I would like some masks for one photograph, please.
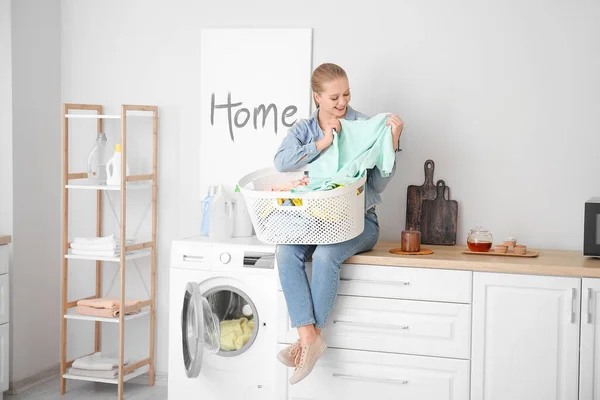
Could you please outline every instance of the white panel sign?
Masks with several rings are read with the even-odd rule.
[[[222,184],[230,193],[242,176],[257,169],[273,166],[273,157],[284,136],[298,118],[308,118],[310,110],[310,78],[312,67],[312,29],[204,29],[201,35],[201,83],[200,182],[201,198],[205,196],[209,185]]]

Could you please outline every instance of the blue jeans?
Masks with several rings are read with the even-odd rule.
[[[316,328],[323,328],[332,309],[338,292],[341,264],[352,255],[372,249],[379,239],[379,227],[376,214],[371,210],[365,214],[364,231],[358,236],[348,241],[329,245],[278,245],[276,254],[278,265],[279,276],[290,316],[292,327],[314,324]],[[312,279],[309,286],[308,278],[305,268],[305,263],[312,255]]]

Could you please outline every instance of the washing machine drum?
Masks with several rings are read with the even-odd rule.
[[[198,377],[201,369],[203,355],[205,350],[211,353],[218,353],[220,346],[220,326],[218,317],[212,311],[206,298],[202,296],[198,283],[191,282],[186,285],[182,311],[182,342],[184,364],[186,369],[186,373],[189,378],[193,378]]]

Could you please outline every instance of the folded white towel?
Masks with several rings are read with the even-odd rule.
[[[112,370],[101,371],[89,370],[73,368],[70,368],[68,372],[73,375],[82,376],[93,378],[108,379],[115,379],[118,375],[118,368],[110,369]]]
[[[111,257],[115,257],[120,255],[120,251],[119,249],[111,250],[90,250],[72,249],[70,254],[77,255],[88,256]]]
[[[83,243],[73,242],[70,246],[71,248],[81,250],[112,250],[120,248],[120,244],[114,243]]]
[[[115,239],[114,234],[111,234],[111,235],[103,237],[76,237],[73,241],[73,242],[78,243],[87,243],[89,244],[94,243],[98,244],[99,243],[114,243]]]
[[[72,365],[73,368],[78,369],[96,371],[109,371],[114,369],[118,367],[118,358],[115,357],[105,356],[100,352],[79,358],[74,361]],[[130,360],[125,360],[124,365],[128,364]]]
[[[113,245],[119,247],[120,245],[120,238],[114,236],[114,234],[104,237],[92,237],[88,238],[80,237],[76,237],[71,244],[71,248],[83,248],[83,246],[109,246]],[[136,243],[135,239],[126,239],[125,242],[126,245],[130,245]]]

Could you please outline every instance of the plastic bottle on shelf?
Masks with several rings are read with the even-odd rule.
[[[210,210],[213,196],[216,192],[217,188],[216,186],[210,186],[208,190],[208,194],[202,202],[202,212],[201,235],[204,236],[209,236],[210,220]]]
[[[114,154],[111,158],[106,165],[107,185],[121,185],[121,173],[122,169],[121,152],[121,144],[116,144]]]
[[[249,214],[247,208],[244,197],[240,191],[239,186],[236,185],[234,202],[233,206],[234,212],[234,222],[233,237],[248,237],[253,235],[253,227],[251,219]]]
[[[106,166],[107,150],[106,152],[107,144],[107,138],[105,133],[98,133],[95,144],[88,156],[87,165],[88,182],[92,185],[105,185],[107,182]]]
[[[222,186],[218,185],[211,202],[209,225],[209,237],[213,239],[220,240],[231,238],[233,233],[233,209],[231,200],[225,194]]]

